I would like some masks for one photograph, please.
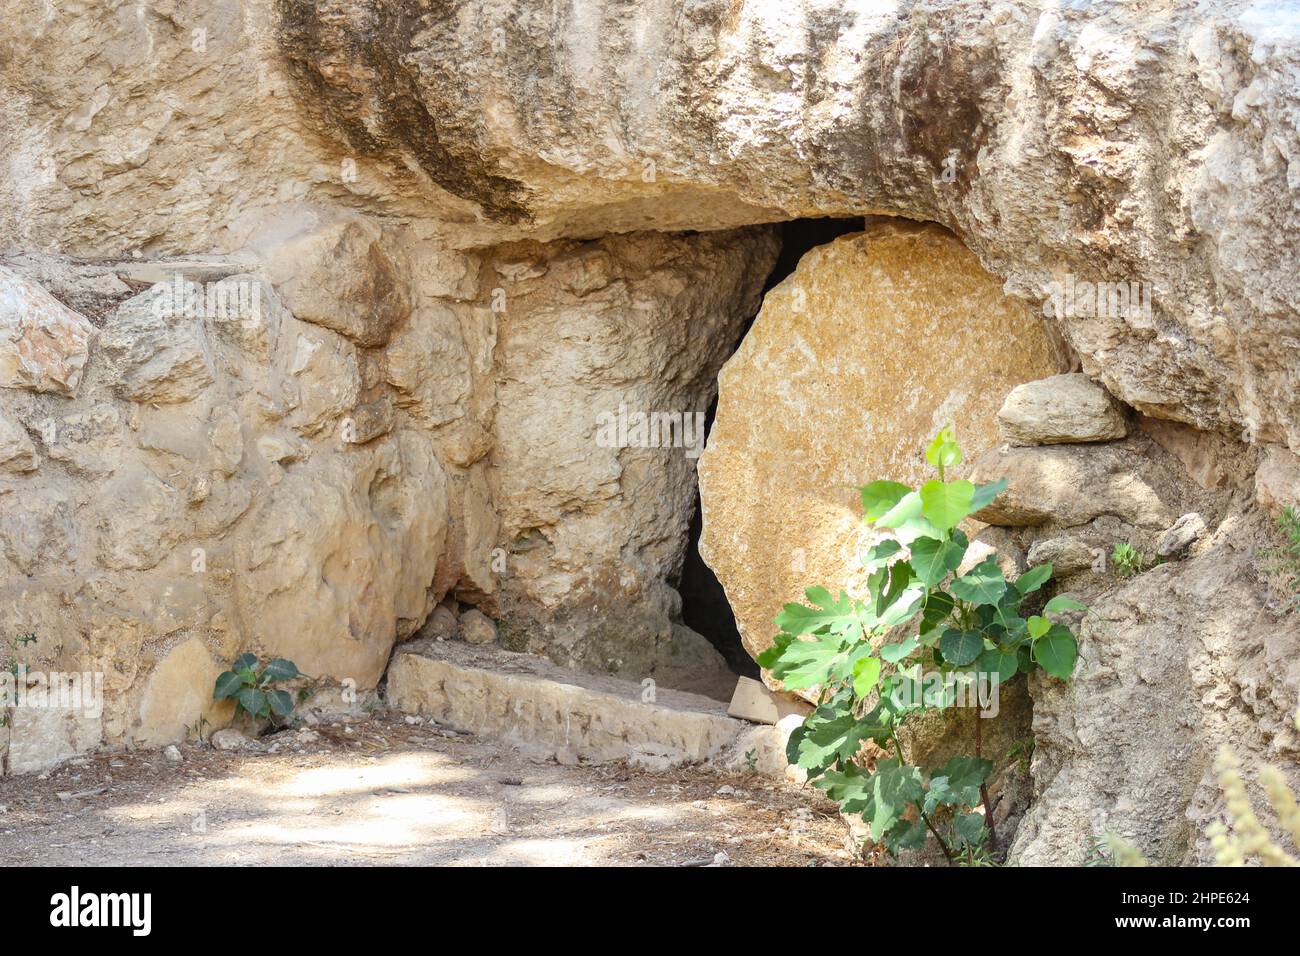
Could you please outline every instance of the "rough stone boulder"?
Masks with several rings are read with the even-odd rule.
[[[755,655],[771,642],[775,613],[814,583],[837,589],[854,583],[860,524],[859,486],[883,478],[917,484],[929,475],[923,447],[939,428],[952,424],[969,458],[998,442],[996,414],[1009,388],[1052,372],[1059,367],[1039,316],[1002,293],[999,283],[956,238],[939,227],[887,222],[815,249],[801,260],[795,273],[770,292],[748,335],[721,372],[718,412],[699,470],[704,522],[700,551],[727,591],[746,648]]]
[[[1127,430],[1121,410],[1106,391],[1081,373],[1070,373],[1025,383],[1012,390],[998,413],[998,421],[1002,436],[1009,444],[1021,446],[1107,441],[1126,437]]]
[[[995,501],[974,516],[977,520],[1003,526],[1052,525],[1067,527],[1082,525],[1102,515],[1114,515],[1135,526],[1166,528],[1177,516],[1173,494],[1152,475],[1155,452],[1149,439],[1137,439],[1129,442],[1101,445],[1059,445],[1036,447],[1002,447],[991,449],[976,459],[970,476],[978,483],[1006,477],[1009,486]]]
[[[26,389],[37,392],[51,392],[70,397],[76,394],[89,353],[90,341],[95,330],[88,320],[67,308],[38,284],[0,266],[0,387]]]

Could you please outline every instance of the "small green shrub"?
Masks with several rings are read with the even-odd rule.
[[[215,700],[231,699],[235,701],[237,716],[242,711],[255,721],[272,717],[286,718],[291,715],[296,704],[289,692],[271,685],[303,676],[294,663],[282,658],[273,659],[259,667],[258,656],[247,652],[235,660],[230,670],[219,675],[215,683],[213,696]]]
[[[925,453],[939,476],[914,489],[893,481],[875,481],[860,489],[865,522],[889,534],[861,558],[868,575],[866,601],[813,586],[805,592],[809,606],[788,603],[775,621],[781,632],[757,660],[790,690],[814,691],[818,706],[791,735],[786,755],[849,814],[860,814],[872,838],[891,852],[922,847],[930,833],[950,863],[986,863],[997,842],[985,783],[994,765],[980,754],[980,710],[976,709],[975,754],[951,758],[943,767],[926,770],[910,763],[898,736],[900,729],[923,712],[953,706],[962,690],[981,683],[996,687],[1016,674],[1041,669],[1057,679],[1068,680],[1076,660],[1078,643],[1070,628],[1048,616],[1085,608],[1067,596],[1052,597],[1037,615],[1022,616],[1022,605],[1051,578],[1052,565],[1036,566],[1009,583],[993,556],[961,575],[955,575],[970,544],[959,522],[991,503],[1006,486],[1005,479],[977,486],[967,480],[945,481],[945,471],[961,462],[961,452],[949,429],[943,429]],[[881,750],[871,767],[864,767],[858,757],[868,740]]]
[[[1128,542],[1121,542],[1114,546],[1110,559],[1121,577],[1129,577],[1139,574],[1146,569],[1147,559]]]

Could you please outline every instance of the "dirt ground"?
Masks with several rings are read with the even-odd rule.
[[[519,753],[504,742],[454,733],[431,723],[410,724],[402,715],[382,713],[261,738],[259,751],[220,752],[199,744],[180,746],[180,763],[160,751],[90,754],[43,774],[0,779],[0,865],[513,865],[816,866],[857,864],[845,849],[845,830],[832,803],[818,792],[759,777],[689,767],[654,774],[622,766],[563,766]]]

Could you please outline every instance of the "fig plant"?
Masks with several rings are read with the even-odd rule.
[[[899,733],[923,712],[951,707],[974,687],[996,688],[1017,674],[1039,669],[1060,680],[1069,680],[1078,652],[1074,632],[1054,616],[1086,608],[1066,595],[1050,598],[1037,613],[1023,614],[1027,604],[1052,575],[1051,564],[1038,565],[1008,582],[993,555],[959,574],[970,543],[959,523],[991,503],[1006,486],[1005,479],[977,486],[966,479],[946,480],[946,473],[963,459],[950,428],[944,428],[929,445],[925,455],[938,474],[916,490],[894,481],[875,481],[860,489],[865,522],[885,534],[860,558],[867,575],[865,600],[815,586],[806,590],[807,604],[787,604],[775,620],[781,632],[757,660],[789,690],[809,692],[818,705],[790,737],[786,755],[849,814],[860,814],[872,839],[891,853],[922,847],[929,832],[950,862],[986,859],[997,843],[986,783],[994,765],[981,754],[980,707],[976,708],[974,754],[952,757],[943,767],[923,768],[910,762]],[[860,756],[868,740],[878,747],[873,760]]]
[[[217,700],[234,698],[237,716],[241,710],[255,721],[274,716],[282,718],[292,714],[296,703],[289,692],[271,685],[303,676],[295,664],[287,659],[275,658],[260,666],[257,656],[246,652],[235,660],[230,670],[221,673],[216,679],[213,696]]]

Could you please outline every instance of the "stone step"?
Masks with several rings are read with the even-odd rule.
[[[725,705],[711,698],[558,667],[544,658],[459,642],[424,639],[400,646],[388,671],[389,706],[404,712],[428,716],[456,730],[505,739],[527,751],[568,763],[603,763],[624,760],[641,767],[658,770],[685,764],[709,763],[731,770],[749,769],[777,777],[785,773],[781,730],[772,726],[757,726],[727,716]]]

